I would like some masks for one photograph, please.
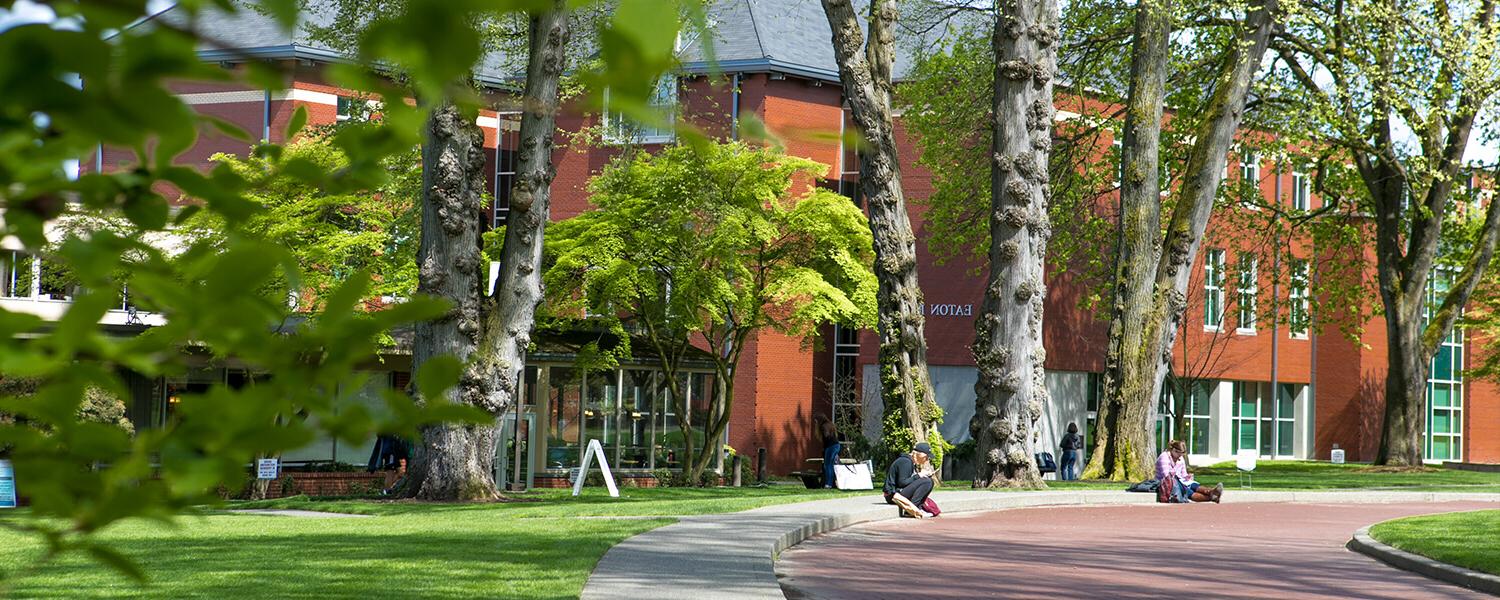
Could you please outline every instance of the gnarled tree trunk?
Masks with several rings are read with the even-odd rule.
[[[568,26],[566,1],[555,0],[552,9],[532,16],[530,24],[530,50],[519,141],[518,165],[495,294],[480,307],[482,266],[478,227],[485,176],[483,155],[477,128],[450,106],[434,114],[424,155],[423,237],[419,250],[420,290],[455,300],[455,311],[443,321],[418,326],[414,362],[417,368],[430,356],[445,352],[458,356],[467,366],[453,399],[477,406],[498,417],[513,404],[523,372],[536,308],[542,298],[540,265],[544,230],[549,218],[550,187],[555,171],[551,161],[560,77],[564,69]],[[405,495],[426,499],[461,500],[489,499],[496,495],[493,467],[497,428],[493,425],[442,425],[427,427],[414,459]]]
[[[869,220],[874,240],[878,316],[880,385],[885,411],[885,444],[900,453],[902,444],[928,440],[933,413],[937,410],[929,379],[922,292],[918,282],[915,241],[905,203],[891,113],[892,89],[891,71],[894,52],[894,25],[897,15],[896,0],[874,0],[870,5],[868,41],[861,34],[858,20],[849,0],[821,0],[832,30],[833,45],[846,100],[864,142],[859,150],[861,192],[868,202]],[[914,436],[911,442],[891,438],[900,433],[902,425]]]
[[[1035,423],[1049,402],[1045,381],[1042,323],[1045,306],[1045,256],[1051,226],[1046,207],[1051,193],[1048,177],[1054,108],[1051,77],[1055,74],[1058,22],[1056,0],[1003,0],[999,2],[992,37],[995,59],[990,204],[990,270],[981,312],[976,321],[976,337],[972,349],[978,368],[976,413],[970,425],[979,458],[974,483],[976,487],[1044,487],[1034,460]]]
[[[481,259],[479,233],[485,180],[482,135],[477,125],[456,106],[446,101],[430,114],[423,149],[423,172],[422,225],[417,257],[419,271],[418,292],[451,301],[452,310],[441,318],[416,324],[413,346],[413,368],[417,373],[430,359],[449,354],[470,365],[478,348],[481,324]],[[442,423],[423,427],[421,443],[416,444],[404,495],[428,500],[461,500],[493,498],[495,492],[492,470],[496,429],[493,424],[462,424]],[[485,407],[492,392],[493,381],[466,375],[447,394],[446,400]]]
[[[1153,436],[1157,402],[1171,362],[1173,347],[1186,307],[1187,288],[1193,264],[1212,211],[1230,146],[1242,119],[1248,91],[1275,26],[1278,0],[1261,0],[1253,4],[1195,134],[1196,143],[1189,157],[1181,197],[1170,217],[1164,241],[1160,236],[1161,199],[1158,170],[1163,84],[1170,19],[1168,5],[1142,1],[1138,10],[1130,105],[1127,114],[1122,189],[1121,238],[1107,359],[1096,446],[1083,477],[1134,481],[1154,476]]]

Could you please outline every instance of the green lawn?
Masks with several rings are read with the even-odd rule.
[[[1474,570],[1500,575],[1500,537],[1493,534],[1500,530],[1500,510],[1475,511],[1403,518],[1376,524],[1369,532],[1377,540],[1403,550]]]
[[[1433,491],[1500,492],[1500,474],[1437,468],[1422,472],[1378,472],[1367,465],[1357,464],[1336,465],[1325,462],[1295,461],[1261,461],[1242,487],[1240,474],[1232,461],[1206,466],[1189,468],[1198,482],[1211,485],[1222,481],[1227,489],[1286,490],[1358,489],[1385,489]],[[1099,482],[1048,482],[1058,489],[1099,488]],[[1112,487],[1121,486],[1116,483],[1106,485]]]
[[[527,501],[479,505],[445,505],[349,500],[323,502],[296,498],[262,504],[269,506],[377,514],[375,518],[303,518],[233,514],[216,511],[179,518],[175,527],[137,520],[107,529],[102,538],[145,567],[151,582],[145,588],[79,555],[70,555],[11,581],[9,589],[0,588],[0,597],[51,598],[274,598],[304,597],[543,598],[576,598],[593,567],[607,549],[625,538],[675,521],[666,515],[705,514],[856,493],[777,487],[766,489],[623,489],[621,499],[610,499],[602,489],[589,489],[577,500],[559,489],[522,495]],[[32,563],[43,549],[37,541],[0,529],[0,568],[8,577]],[[225,508],[247,508],[257,504],[233,502]],[[576,518],[613,516],[645,518]]]

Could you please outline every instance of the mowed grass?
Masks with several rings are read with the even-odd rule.
[[[1440,468],[1388,472],[1363,464],[1336,464],[1311,461],[1260,461],[1250,476],[1242,477],[1232,461],[1206,466],[1190,466],[1196,481],[1210,485],[1221,482],[1229,489],[1287,490],[1384,489],[1420,491],[1500,492],[1500,474]],[[1058,489],[1098,488],[1100,482],[1047,482]],[[1112,483],[1113,487],[1125,487],[1119,483]]]
[[[1379,541],[1402,550],[1474,570],[1500,575],[1500,537],[1494,534],[1500,530],[1500,510],[1474,511],[1402,518],[1371,526],[1370,534]]]
[[[611,498],[602,488],[586,488],[579,497],[573,497],[568,489],[544,489],[513,495],[514,501],[500,504],[441,504],[363,499],[321,499],[302,496],[258,502],[235,502],[226,507],[234,509],[295,509],[370,515],[431,514],[474,512],[490,512],[510,518],[596,517],[617,516],[682,516],[741,511],[770,505],[875,493],[870,491],[811,490],[801,486],[780,485],[760,488],[621,488],[619,498]]]
[[[621,499],[609,498],[604,490],[590,488],[579,498],[553,490],[521,495],[522,501],[488,504],[436,504],[359,500],[314,501],[302,497],[263,503],[230,503],[223,508],[280,507],[380,515],[371,518],[261,516],[207,510],[203,515],[179,517],[174,527],[137,520],[107,528],[100,538],[145,568],[149,581],[145,587],[75,552],[31,570],[43,550],[40,541],[0,528],[0,567],[9,582],[0,584],[0,597],[39,598],[577,598],[595,564],[610,547],[631,536],[676,521],[668,516],[734,511],[780,503],[836,497],[856,493],[776,487],[765,489],[623,489]]]

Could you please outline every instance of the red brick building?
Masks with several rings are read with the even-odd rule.
[[[1295,239],[1272,265],[1255,265],[1235,249],[1232,219],[1216,217],[1195,268],[1186,326],[1175,349],[1174,370],[1190,380],[1180,414],[1165,414],[1164,425],[1180,420],[1196,462],[1232,458],[1239,449],[1252,449],[1262,458],[1328,459],[1334,446],[1347,450],[1348,461],[1371,461],[1379,436],[1385,348],[1379,317],[1365,323],[1357,343],[1335,330],[1256,322],[1255,311],[1238,311],[1242,297],[1296,311],[1318,288],[1319,249]],[[787,152],[829,165],[823,184],[854,196],[858,162],[832,135],[848,126],[825,18],[816,3],[775,0],[730,0],[715,7],[717,72],[702,61],[701,39],[683,49],[684,68],[662,88],[662,107],[716,136],[735,137],[744,118],[753,115],[784,142]],[[754,341],[736,373],[736,396],[727,443],[748,456],[765,447],[772,473],[789,473],[820,453],[813,426],[815,416],[878,415],[874,332],[828,328],[820,351],[808,351],[799,340],[767,334]],[[529,468],[536,478],[558,477],[577,461],[577,449],[589,439],[604,439],[613,463],[628,469],[676,467],[671,447],[676,415],[665,412],[649,368],[642,363],[608,376],[576,375],[563,353],[542,353],[528,379]],[[313,123],[331,123],[343,115],[357,92],[328,85],[323,67],[343,58],[301,34],[283,34],[265,18],[249,11],[236,16],[213,15],[199,24],[231,47],[204,48],[202,57],[234,70],[248,60],[276,60],[288,68],[284,89],[269,92],[236,84],[183,84],[177,91],[195,108],[278,142],[295,108],[306,107]],[[923,201],[932,191],[931,175],[915,164],[922,145],[899,128],[905,189],[910,202],[926,299],[928,344],[935,390],[948,415],[941,429],[950,441],[966,440],[973,407],[974,364],[968,348],[984,282],[975,265],[960,259],[939,264],[928,248]],[[1044,334],[1053,404],[1042,418],[1040,450],[1052,448],[1069,421],[1083,425],[1094,417],[1106,344],[1107,314],[1079,309],[1079,297],[1099,292],[1099,285],[1070,270],[1051,271]],[[1439,356],[1429,394],[1429,458],[1500,463],[1500,391],[1489,382],[1465,381],[1460,373],[1474,345],[1459,332]],[[619,152],[609,143],[587,147],[559,134],[552,208],[554,219],[565,219],[590,208],[585,183]],[[1306,173],[1277,169],[1271,160],[1230,156],[1228,180],[1253,182],[1267,201],[1316,209]],[[498,205],[492,219],[503,220],[518,118],[514,113],[486,111],[479,117]],[[558,120],[566,132],[603,124],[607,140],[627,135],[647,146],[672,142],[671,131],[624,131],[613,118],[574,110]],[[244,143],[207,133],[182,161],[202,165],[215,152],[244,153]],[[85,167],[113,169],[132,160],[125,152],[107,149]],[[512,93],[500,72],[481,69],[480,77],[501,99]],[[309,460],[344,460],[359,449],[337,450],[320,447],[308,451]],[[1059,120],[1073,119],[1086,98],[1060,99]],[[713,386],[711,373],[694,374],[691,388],[703,395]],[[1358,270],[1373,277],[1373,253],[1365,252]],[[1291,275],[1279,282],[1258,274],[1278,269]],[[141,409],[148,426],[163,412]],[[867,418],[865,431],[878,434],[878,419]],[[904,55],[897,63],[898,77],[910,67]],[[179,381],[156,385],[162,397]],[[175,19],[172,9],[155,19]]]

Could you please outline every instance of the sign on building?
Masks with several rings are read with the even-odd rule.
[[[600,468],[608,490],[611,497],[619,497],[619,492],[604,454],[601,443],[596,439],[591,439],[584,453],[580,466],[574,479],[573,496],[580,495],[592,459],[597,456]]]
[[[13,508],[17,507],[17,498],[15,484],[13,467],[11,461],[0,459],[0,508]]]
[[[1331,450],[1331,462],[1334,464],[1345,464],[1345,450],[1336,448]]]
[[[279,472],[279,461],[275,458],[265,458],[257,460],[257,479],[266,480],[273,480],[278,478]]]

